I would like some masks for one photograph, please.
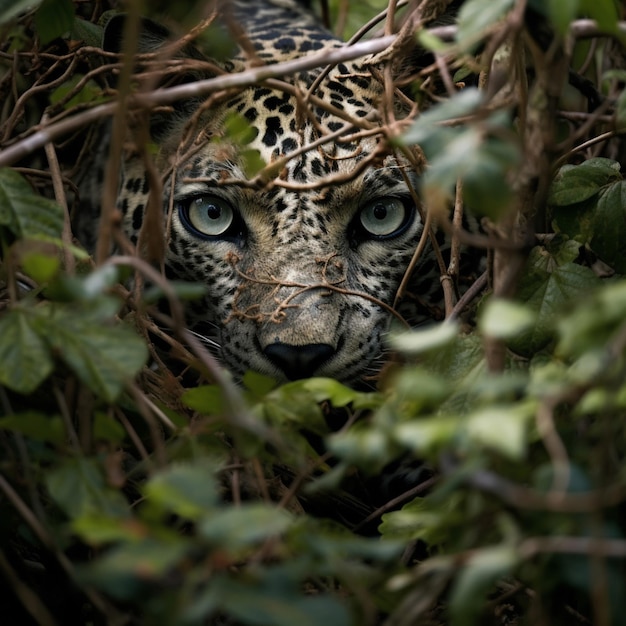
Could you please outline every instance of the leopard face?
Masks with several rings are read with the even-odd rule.
[[[424,226],[416,193],[419,165],[390,148],[376,121],[383,90],[365,61],[335,65],[320,77],[319,68],[284,80],[287,86],[253,86],[223,100],[189,120],[179,120],[160,142],[157,166],[163,178],[162,197],[167,242],[166,267],[169,276],[206,285],[206,296],[188,307],[189,326],[216,346],[222,362],[238,378],[250,369],[283,381],[312,376],[328,376],[357,386],[380,370],[396,292],[413,255]],[[269,1],[235,3],[243,12],[235,14],[266,64],[342,44],[317,25],[295,2]],[[130,240],[137,242],[151,191],[143,159],[131,157],[124,162],[119,203]],[[233,115],[250,125],[245,145],[233,140],[226,129]],[[426,258],[416,289],[432,292],[434,261]],[[259,155],[266,166],[261,176],[249,177],[249,154]],[[228,69],[236,70],[245,60],[243,56],[228,60]],[[303,96],[315,83],[315,103],[307,103]]]

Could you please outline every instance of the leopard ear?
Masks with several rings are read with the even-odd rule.
[[[188,59],[200,62],[195,64],[195,68],[181,71],[180,67],[174,72],[163,71],[161,78],[153,87],[169,87],[180,85],[215,76],[216,72],[210,70],[212,61],[204,55],[192,44],[186,44],[181,47],[172,46],[170,53],[166,45],[175,43],[176,38],[168,28],[150,19],[142,18],[139,25],[139,33],[136,52],[140,54],[157,53],[162,49],[164,55],[180,60]],[[158,140],[170,126],[169,122],[174,119],[188,118],[198,106],[198,100],[180,100],[173,104],[171,112],[154,114],[151,119],[150,130],[153,139]],[[126,18],[125,14],[116,14],[109,19],[105,26],[102,43],[102,48],[109,52],[120,53],[124,51],[125,24]]]
[[[396,58],[392,69],[395,81],[407,95],[411,95],[413,80],[418,76],[420,72],[434,63],[435,59],[433,54],[421,46],[413,38],[407,44],[403,51]],[[426,28],[433,28],[451,26],[456,23],[459,10],[465,0],[426,0],[420,7],[422,11],[421,17]]]

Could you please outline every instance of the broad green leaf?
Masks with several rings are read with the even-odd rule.
[[[295,381],[281,386],[269,393],[263,401],[257,408],[271,423],[282,428],[292,426],[300,427],[305,426],[308,431],[326,435],[328,428],[319,405],[314,396],[305,386],[303,381]]]
[[[470,441],[484,447],[515,460],[521,460],[526,452],[528,427],[535,414],[535,404],[527,402],[512,405],[490,406],[478,409],[466,416],[463,428],[467,433]]]
[[[186,390],[181,397],[183,404],[188,407],[205,415],[219,415],[224,411],[225,403],[223,392],[217,385],[205,385]]]
[[[257,128],[250,123],[243,115],[233,112],[227,114],[224,123],[224,129],[227,137],[234,143],[241,146],[246,145],[252,142],[259,132]]]
[[[360,394],[333,379],[327,378],[314,378],[302,381],[302,386],[309,392],[310,392],[317,402],[329,401],[336,408],[344,407],[347,405],[356,401]]]
[[[177,298],[185,301],[196,300],[201,298],[206,295],[207,289],[204,284],[185,282],[187,281],[168,280],[168,288],[173,291]],[[165,296],[163,289],[157,285],[153,285],[145,290],[143,296],[143,301],[147,303],[154,303]]]
[[[100,86],[94,81],[89,81],[84,84],[80,90],[69,98],[64,104],[64,109],[69,109],[74,106],[82,104],[96,103],[104,101],[103,92]],[[76,74],[60,85],[51,93],[49,97],[51,104],[56,105],[66,98],[77,86],[84,77],[80,74]]]
[[[592,248],[600,258],[619,273],[626,274],[626,181],[622,180],[609,186],[600,192],[594,219],[594,234],[590,244]]]
[[[38,239],[46,241],[60,242],[64,223],[63,209],[56,203],[35,193],[23,177],[12,169],[2,168],[0,172],[0,227],[7,227],[17,238]]]
[[[450,395],[449,384],[445,377],[436,375],[422,367],[403,367],[393,378],[392,384],[389,389],[390,401],[398,405],[398,409],[411,416],[415,416],[427,410],[432,410]],[[376,416],[376,423],[379,423],[380,415],[379,412]],[[394,421],[398,421],[397,414]]]
[[[514,302],[502,299],[490,299],[482,311],[479,322],[479,328],[483,334],[498,339],[508,339],[517,335],[533,324],[535,320],[535,315],[529,308]]]
[[[35,317],[31,322],[39,334],[53,351],[70,367],[77,377],[105,400],[112,402],[119,396],[127,382],[133,378],[145,364],[147,357],[147,348],[142,338],[129,326],[112,322],[102,324],[102,313],[109,313],[109,303],[100,311],[98,302],[90,309],[86,307],[43,305],[37,308]]]
[[[450,135],[447,131],[452,130],[438,125],[441,122],[466,116],[476,111],[483,102],[484,96],[477,88],[468,88],[456,94],[448,100],[430,109],[416,119],[400,140],[403,145],[413,145],[418,144],[422,146],[429,141],[433,146],[433,152],[445,144]]]
[[[270,586],[262,582],[254,584],[244,584],[239,580],[235,579],[219,578],[185,611],[185,619],[192,623],[199,623],[208,613],[219,608],[220,612],[234,618],[237,623],[262,626],[318,626],[326,624],[334,626],[351,626],[353,622],[348,611],[342,602],[336,597],[328,595],[305,595],[298,589],[276,585]]]
[[[250,179],[257,175],[262,170],[268,165],[263,158],[259,150],[255,149],[241,149],[238,154],[245,176]]]
[[[442,126],[437,123],[456,116],[471,115],[481,104],[481,95],[473,89],[463,91],[419,117],[403,138],[403,143],[419,143],[429,161],[429,166],[422,179],[422,191],[429,206],[435,210],[440,208],[441,199],[451,195],[458,180],[463,182],[463,196],[470,209],[477,214],[496,218],[508,210],[512,197],[512,192],[507,182],[507,175],[520,161],[519,149],[514,142],[502,137],[510,126],[508,113],[495,112],[478,124],[457,125],[453,127]]]
[[[434,545],[445,543],[449,536],[450,529],[463,522],[462,496],[461,492],[452,492],[446,495],[438,494],[436,501],[425,498],[416,498],[406,504],[399,510],[384,514],[378,531],[387,539],[394,539],[399,538],[405,541],[419,539]]]
[[[484,607],[486,598],[496,582],[501,578],[510,574],[519,562],[520,558],[514,548],[505,545],[482,548],[474,551],[461,570],[454,584],[450,599],[450,614],[452,626],[472,626],[479,623],[478,618]]]
[[[458,22],[457,41],[463,49],[471,49],[476,45],[487,29],[496,25],[514,5],[514,0],[468,0],[462,4],[461,8],[458,15]]]
[[[579,357],[587,351],[595,351],[605,346],[611,339],[613,334],[624,323],[624,313],[626,309],[626,281],[622,281],[607,284],[598,289],[594,293],[588,294],[584,301],[568,315],[560,318],[557,326],[559,335],[559,342],[557,346],[557,354],[573,357]]]
[[[438,451],[443,447],[451,444],[456,438],[462,425],[462,420],[455,416],[439,415],[435,417],[420,418],[397,425],[392,432],[393,437],[398,444],[412,451],[416,456],[425,455],[430,455]]]
[[[424,49],[439,53],[444,52],[451,46],[434,35],[426,29],[421,29],[417,31],[416,36],[417,41]]]
[[[577,16],[580,0],[547,0],[546,4],[547,8],[547,13],[550,20],[558,33],[562,36],[566,34],[570,24]]]
[[[580,4],[581,13],[595,20],[602,31],[610,33],[618,33],[617,25],[619,18],[616,0],[579,0]]]
[[[179,463],[171,465],[166,469],[152,477],[144,487],[144,493],[147,499],[168,513],[173,513],[186,519],[197,520],[213,509],[217,503],[217,490],[214,477],[215,467],[205,461],[195,464],[187,464]]]
[[[509,141],[494,137],[488,137],[481,142],[473,155],[467,154],[468,160],[465,164],[460,163],[460,159],[453,157],[450,162],[457,177],[461,179],[463,198],[472,212],[476,215],[489,217],[494,220],[498,219],[508,211],[513,197],[513,192],[507,181],[508,174],[520,161],[520,154],[516,145]]]
[[[72,529],[76,533],[85,541],[91,545],[98,546],[108,543],[117,542],[138,542],[145,538],[149,533],[149,529],[142,523],[135,518],[130,517],[121,519],[118,517],[108,517],[101,514],[88,513],[73,520],[72,525]]]
[[[459,327],[454,323],[443,323],[424,329],[419,329],[394,335],[390,338],[392,347],[399,352],[406,355],[410,355],[419,354],[443,347],[453,342],[458,335]]]
[[[93,420],[93,437],[95,441],[105,441],[113,443],[119,443],[126,437],[126,431],[122,425],[111,416],[107,414],[99,412],[95,412]]]
[[[254,399],[259,400],[266,396],[270,392],[277,387],[277,381],[274,379],[249,369],[244,375],[243,380],[243,385],[249,393]]]
[[[379,473],[395,456],[396,448],[388,435],[380,430],[372,428],[358,428],[354,427],[329,436],[326,441],[328,449],[340,458],[362,468],[367,474]]]
[[[54,364],[45,341],[31,325],[29,317],[23,309],[18,308],[4,313],[0,319],[0,383],[13,390],[25,394],[33,392],[50,374],[53,370]]]
[[[204,516],[203,520],[199,524],[198,533],[213,545],[222,549],[234,552],[257,544],[269,538],[278,536],[286,531],[292,523],[292,517],[283,509],[261,503],[245,503],[240,506],[221,509]]]
[[[106,264],[101,267],[97,268],[84,277],[80,278],[80,289],[76,295],[81,299],[92,299],[100,296],[119,282],[120,278],[119,267],[112,265]]]
[[[33,412],[26,412],[2,418],[0,418],[0,429],[20,433],[25,436],[35,440],[44,441],[53,445],[62,445],[66,438],[65,428],[60,417]]]
[[[41,4],[41,0],[0,0],[0,24],[3,24],[9,21],[23,13]]]
[[[46,473],[45,480],[49,493],[62,510],[72,519],[87,515],[99,515],[123,518],[128,516],[128,504],[121,493],[107,487],[101,470],[92,459],[77,458],[79,459],[66,459],[62,465]]]
[[[22,267],[26,273],[40,284],[46,283],[54,278],[60,269],[61,261],[57,255],[44,254],[37,252],[31,252],[24,255],[21,261]]]
[[[35,15],[35,23],[36,31],[42,43],[46,44],[54,39],[63,35],[71,29],[74,18],[74,5],[72,0],[43,0]]]
[[[100,47],[103,39],[103,34],[104,30],[102,26],[98,25],[77,17],[75,17],[70,33],[70,37],[71,39],[83,41],[87,46]]]
[[[613,181],[621,179],[619,163],[609,159],[597,157],[589,159],[578,165],[566,165],[560,169],[551,185],[549,193],[549,203],[554,206],[566,206],[580,203],[597,194],[602,187]]]
[[[542,279],[540,275],[530,273],[523,279],[519,292],[519,299],[536,314],[536,323],[529,329],[519,334],[510,343],[511,348],[519,354],[530,355],[546,346],[552,340],[558,312],[564,310],[569,303],[581,297],[586,297],[593,290],[599,286],[600,282],[591,269],[572,263],[565,263],[548,274],[544,274]]]
[[[188,541],[183,537],[172,536],[166,541],[147,538],[142,541],[126,542],[109,550],[99,558],[78,570],[77,577],[84,584],[93,585],[116,598],[128,600],[137,600],[140,592],[148,582],[157,582],[164,583],[164,577],[186,558],[190,548]]]

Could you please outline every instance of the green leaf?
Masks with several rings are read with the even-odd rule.
[[[136,519],[129,517],[125,519],[121,519],[118,517],[109,517],[98,514],[88,513],[73,520],[72,525],[72,529],[85,541],[91,545],[98,546],[108,543],[117,542],[137,542],[145,538],[148,530],[143,524]]]
[[[277,387],[277,383],[275,379],[249,369],[244,375],[242,383],[251,397],[256,400],[260,400]]]
[[[217,503],[218,497],[214,477],[216,467],[206,462],[200,462],[195,464],[185,464],[181,463],[173,464],[163,471],[153,476],[144,488],[144,493],[148,500],[168,513],[173,513],[186,519],[197,520],[213,509]]]
[[[66,438],[64,426],[60,417],[56,416],[46,415],[35,412],[26,412],[2,418],[0,418],[0,429],[6,430],[19,433],[34,440],[44,441],[53,445],[59,445],[63,444]]]
[[[200,622],[209,613],[219,608],[224,613],[232,617],[238,623],[262,626],[318,626],[325,624],[336,626],[349,626],[353,624],[346,606],[335,597],[324,595],[314,595],[304,596],[297,590],[266,585],[253,580],[256,584],[244,584],[236,579],[218,578],[213,584],[186,612],[184,617],[191,623]]]
[[[531,355],[547,345],[553,337],[557,313],[562,310],[571,302],[581,297],[586,297],[593,290],[599,286],[600,282],[591,269],[572,263],[565,263],[548,274],[544,274],[543,279],[537,274],[530,273],[521,281],[518,298],[536,313],[536,323],[529,329],[519,334],[510,343],[511,348],[516,352],[523,355]]]
[[[396,442],[403,447],[412,451],[416,456],[433,454],[451,443],[457,436],[462,424],[461,419],[455,416],[439,415],[435,417],[415,419],[398,425],[393,429],[392,434]]]
[[[70,30],[72,26],[74,18],[74,5],[72,0],[43,0],[35,15],[35,23],[36,31],[42,43],[46,44],[56,38],[61,36]]]
[[[378,473],[393,459],[396,448],[388,435],[380,430],[372,428],[358,428],[354,427],[332,435],[326,439],[328,449],[340,458],[363,469],[368,474]]]
[[[77,577],[84,584],[93,585],[119,599],[136,600],[147,582],[154,581],[164,582],[163,577],[174,569],[181,560],[185,558],[189,550],[188,542],[183,537],[173,537],[168,541],[157,541],[152,538],[125,543],[110,550],[89,565],[78,570]]]
[[[617,26],[619,18],[616,0],[580,0],[580,13],[593,19],[597,22],[600,29],[605,32],[612,33],[619,33]]]
[[[198,530],[199,534],[213,545],[232,552],[257,544],[269,538],[278,536],[286,531],[292,523],[292,517],[283,509],[261,503],[245,503],[239,506],[216,510],[207,516],[200,522]]]
[[[3,24],[13,19],[23,13],[41,4],[41,0],[0,0],[0,24]]]
[[[594,234],[591,241],[591,247],[601,259],[618,272],[626,275],[626,181],[622,180],[609,186],[600,192],[594,219]]]
[[[25,394],[33,392],[53,371],[54,365],[45,341],[31,325],[29,318],[21,308],[5,312],[0,319],[0,383],[13,390]]]
[[[567,33],[570,24],[577,16],[580,0],[547,0],[547,12],[549,18],[559,35],[563,36]]]
[[[121,493],[107,487],[101,469],[93,459],[66,459],[62,465],[46,473],[45,480],[49,493],[62,510],[72,519],[87,515],[99,515],[123,518],[128,516],[128,506],[125,499]]]
[[[483,334],[498,339],[508,339],[517,335],[532,325],[535,321],[535,314],[529,308],[508,300],[493,298],[487,302],[486,306],[482,309],[478,327]]]
[[[21,260],[21,264],[25,272],[40,284],[46,283],[54,278],[58,273],[61,263],[58,255],[43,254],[39,252],[28,252]]]
[[[433,410],[450,395],[449,383],[443,376],[438,376],[422,367],[404,367],[393,377],[393,384],[389,390],[392,402],[401,405],[403,411],[415,416],[428,410]],[[377,414],[375,423],[379,423],[379,415]]]
[[[482,548],[474,552],[465,563],[458,576],[453,587],[450,599],[450,613],[452,626],[471,626],[480,622],[478,618],[484,608],[486,597],[498,579],[510,574],[520,560],[518,555],[514,548],[505,545]]]
[[[528,428],[528,424],[533,420],[536,408],[534,402],[525,402],[512,405],[490,406],[478,409],[466,416],[464,427],[471,442],[490,449],[514,460],[521,460],[526,452]]]
[[[35,239],[60,243],[62,234],[64,221],[63,209],[56,203],[33,192],[30,186],[20,174],[8,168],[1,168],[0,173],[0,227],[4,226],[18,238]]]
[[[102,318],[110,313],[109,302],[105,300],[93,303],[92,308],[69,305],[64,306],[44,304],[32,312],[37,314],[31,322],[39,334],[53,351],[70,367],[77,377],[108,402],[112,402],[119,396],[127,382],[133,378],[145,364],[148,355],[147,348],[142,338],[130,327],[122,324],[109,323],[104,325]]]
[[[333,379],[327,378],[304,379],[301,383],[303,387],[313,396],[316,402],[328,401],[336,408],[344,407],[351,403],[355,402],[361,394]]]
[[[100,47],[103,39],[104,28],[101,26],[90,22],[80,18],[76,17],[73,22],[70,34],[71,39],[83,41],[87,46]]]
[[[74,106],[93,103],[93,104],[104,101],[103,91],[95,81],[90,80],[85,83],[78,92],[73,94],[64,104],[64,109],[69,109]],[[84,77],[80,74],[76,74],[60,85],[50,94],[49,98],[51,104],[56,105],[65,99],[74,90]]]
[[[459,329],[458,325],[454,323],[443,323],[424,329],[420,329],[402,333],[391,336],[391,344],[394,349],[404,354],[408,355],[419,354],[443,347],[453,342],[458,335]]]
[[[474,154],[467,153],[467,163],[461,163],[460,155],[452,156],[450,163],[455,174],[463,183],[462,189],[463,197],[468,206],[475,215],[486,216],[496,220],[506,213],[513,197],[513,192],[507,181],[508,174],[520,161],[520,154],[516,145],[509,141],[492,137],[487,137],[478,145]],[[480,129],[471,129],[475,133],[480,133]]]
[[[514,0],[470,0],[463,3],[458,15],[458,21],[457,42],[465,49],[473,48],[478,42],[486,30],[497,24],[514,5]]]
[[[425,498],[416,498],[403,506],[400,510],[383,514],[379,532],[387,539],[394,539],[398,538],[407,541],[419,539],[433,545],[445,543],[449,536],[450,529],[456,525],[463,522],[462,496],[461,492],[451,492],[447,494],[438,494],[436,500]]]
[[[186,406],[205,415],[219,415],[223,412],[226,405],[222,389],[216,385],[206,385],[186,390],[181,397],[181,401]]]
[[[172,290],[177,298],[186,301],[196,300],[204,297],[207,293],[207,287],[202,284],[176,280],[168,280],[168,288]],[[147,303],[155,303],[166,295],[163,289],[158,284],[145,289],[143,296],[143,301]]]
[[[557,354],[573,357],[579,357],[587,351],[594,351],[604,347],[611,339],[613,334],[623,324],[626,307],[626,281],[622,280],[613,284],[604,285],[591,295],[588,294],[584,301],[568,315],[561,318],[558,323],[559,342],[557,346]]]
[[[613,181],[621,179],[619,163],[609,159],[596,157],[589,159],[578,166],[568,165],[564,166],[558,171],[550,188],[548,201],[551,206],[566,206],[583,202],[597,194],[602,187]]]
[[[433,107],[423,114],[417,117],[411,126],[401,138],[401,144],[406,145],[424,144],[430,141],[433,145],[433,152],[444,146],[449,136],[448,129],[438,124],[448,120],[467,116],[476,111],[483,102],[484,96],[477,88],[467,88],[437,106]]]
[[[105,441],[113,443],[120,443],[126,437],[126,431],[122,425],[111,416],[105,413],[95,412],[93,420],[93,439],[96,441]]]

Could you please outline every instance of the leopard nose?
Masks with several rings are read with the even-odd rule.
[[[289,380],[295,380],[313,376],[315,372],[323,363],[331,358],[335,352],[335,348],[327,344],[315,344],[295,345],[278,342],[276,342],[267,346],[263,351],[266,357],[283,372]]]

